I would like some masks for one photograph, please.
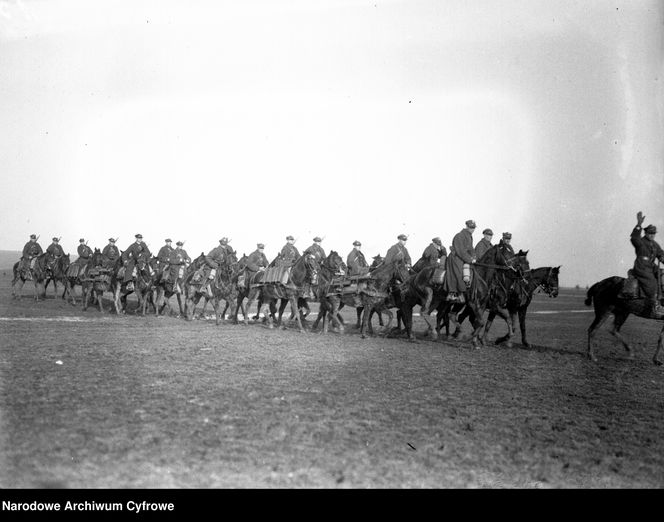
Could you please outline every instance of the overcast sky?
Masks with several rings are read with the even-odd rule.
[[[409,234],[408,247],[414,262],[435,235],[448,247],[468,218],[477,221],[476,243],[485,227],[513,233],[512,245],[529,251],[531,267],[561,265],[561,285],[586,285],[611,275],[625,275],[635,256],[628,238],[640,209],[661,230],[657,237],[664,244],[664,132],[662,84],[664,10],[660,1],[409,0],[397,1],[131,1],[121,2],[0,0],[0,249],[20,250],[33,232],[44,248],[58,235],[66,252],[75,253],[80,236],[101,249],[112,235],[124,250],[139,231],[155,252],[167,238],[182,240],[192,257],[212,249],[226,235],[239,254],[251,252],[262,241],[271,260],[292,233],[301,251],[318,235],[324,237],[323,247],[346,256],[358,238],[367,256],[384,255],[400,233]]]

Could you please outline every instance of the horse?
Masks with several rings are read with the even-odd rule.
[[[86,311],[91,297],[96,300],[100,312],[104,312],[103,305],[103,293],[110,291],[114,296],[115,275],[122,265],[120,256],[115,260],[111,260],[103,255],[103,253],[96,247],[88,263],[88,269],[81,280],[82,290],[83,310]],[[116,314],[120,314],[120,309],[113,298]]]
[[[170,312],[170,299],[173,295],[177,296],[179,311],[177,318],[185,314],[182,297],[184,281],[187,274],[186,267],[177,264],[178,272],[174,281],[170,277],[164,278],[164,268],[157,258],[153,258],[150,263],[154,273],[153,277],[155,313],[158,317],[162,313],[167,306]],[[181,278],[180,273],[183,274]]]
[[[247,274],[242,285],[239,282],[239,277],[242,272],[238,272],[238,280],[236,280],[236,284],[238,291],[236,302],[235,310],[232,316],[233,324],[238,324],[238,319],[237,314],[240,309],[243,315],[243,323],[248,326],[248,316],[249,310],[248,305],[254,301],[260,294],[258,285],[262,283],[264,271],[260,271],[252,274]],[[246,267],[247,256],[245,254],[238,263]],[[273,267],[277,260],[281,258],[281,254],[279,254],[268,267]],[[259,318],[259,309],[253,319],[256,320]],[[247,298],[247,307],[245,310],[244,301]]]
[[[81,279],[82,273],[80,259],[70,263],[67,269],[64,283],[65,287],[62,298],[74,305],[76,304],[75,292],[74,291],[76,285],[82,286],[83,284]],[[90,268],[91,258],[87,265],[86,270]]]
[[[373,331],[370,318],[373,311],[386,312],[389,316],[387,328],[391,325],[393,315],[389,308],[399,306],[400,292],[399,286],[406,281],[410,275],[409,271],[404,261],[398,258],[387,264],[381,263],[370,275],[365,288],[358,288],[363,309],[360,331],[361,338],[366,338],[365,331],[373,336]]]
[[[136,264],[137,268],[137,273],[134,286],[134,291],[138,299],[138,306],[136,310],[141,310],[141,315],[145,316],[148,303],[151,304],[156,314],[158,313],[155,296],[156,292],[155,281],[157,275],[154,268],[155,258],[150,256],[146,257],[141,255],[138,259]],[[126,296],[123,305],[123,311],[126,307]]]
[[[614,276],[602,280],[592,285],[587,292],[587,297],[584,302],[588,306],[594,305],[595,318],[588,329],[588,349],[587,356],[592,362],[597,362],[597,358],[594,353],[593,346],[593,340],[597,329],[604,324],[612,313],[614,317],[613,327],[609,332],[618,339],[628,353],[630,359],[634,359],[634,350],[620,332],[620,329],[630,314],[648,319],[663,320],[664,318],[654,318],[648,315],[649,309],[647,301],[644,297],[631,298],[621,297],[621,292],[626,279],[618,276]],[[662,361],[658,357],[664,341],[664,325],[659,336],[657,347],[652,359],[654,364],[658,366],[662,365]]]
[[[55,299],[57,296],[57,284],[60,283],[63,287],[62,299],[64,300],[67,289],[67,272],[70,265],[70,255],[67,254],[55,259],[54,263],[51,266],[50,270],[47,270],[47,274],[45,278],[44,289],[44,294],[46,294],[46,290],[48,286],[49,282],[53,282]]]
[[[558,286],[558,278],[560,266],[556,267],[541,267],[525,271],[525,284],[520,280],[518,280],[508,295],[506,307],[511,317],[512,329],[514,333],[516,322],[516,317],[518,314],[521,337],[521,344],[526,347],[530,347],[526,337],[526,324],[525,320],[528,306],[530,305],[534,293],[536,289],[540,288],[552,298],[557,297],[559,289]],[[491,308],[484,328],[483,338],[485,341],[497,311]],[[500,344],[507,341],[507,346],[510,347],[510,338],[507,334],[496,339],[495,343]]]
[[[513,256],[506,256],[505,251],[500,245],[494,245],[485,253],[479,261],[470,265],[474,273],[471,279],[470,285],[464,293],[465,306],[469,308],[471,313],[473,329],[470,339],[475,348],[479,348],[480,344],[484,344],[484,339],[480,337],[480,332],[484,324],[483,318],[484,312],[487,308],[494,309],[506,322],[508,329],[508,340],[512,335],[512,327],[509,314],[505,309],[509,289],[517,278],[522,278],[525,271],[529,269],[527,258],[527,251],[520,251]],[[456,331],[460,330],[460,325],[456,317],[459,310],[454,309],[460,303],[449,300],[449,293],[441,301],[438,307],[437,326],[437,331],[441,331],[439,326],[450,318],[456,327]]]
[[[184,284],[183,282],[185,297],[185,318],[191,321],[194,317],[195,307],[203,296],[208,297],[204,288],[212,282],[207,277],[208,270],[206,270],[206,255],[202,252],[192,263],[188,268],[185,275]]]
[[[119,257],[120,261],[116,264],[112,278],[112,286],[114,297],[114,303],[117,314],[126,313],[127,303],[127,298],[131,293],[135,293],[138,299],[138,305],[136,310],[142,310],[142,315],[149,299],[152,288],[152,275],[151,268],[149,264],[150,256],[143,249],[139,254],[134,265],[135,274],[132,272],[132,277],[129,281],[124,281],[126,267]]]
[[[312,330],[317,329],[319,323],[322,318],[323,324],[323,332],[325,335],[328,331],[328,325],[327,316],[334,323],[341,333],[344,331],[344,327],[343,322],[339,320],[339,312],[343,288],[339,283],[338,278],[335,282],[335,276],[344,276],[347,270],[347,267],[342,258],[336,251],[332,250],[320,265],[320,272],[318,278],[318,282],[315,288],[315,294],[320,304],[318,315],[312,326]]]
[[[45,294],[44,281],[47,275],[48,253],[44,252],[33,259],[27,268],[22,261],[15,263],[13,267],[12,294],[13,298],[17,299],[21,299],[21,291],[23,286],[26,281],[31,280],[34,282],[35,292],[34,297],[35,301],[39,301],[40,297],[45,298]],[[40,292],[40,287],[44,289]]]
[[[350,293],[342,294],[339,309],[340,311],[345,306],[355,307],[356,311],[356,316],[357,316],[355,328],[359,330],[362,324],[362,315],[364,308],[358,291],[356,294]],[[372,309],[370,312],[368,322],[370,334],[373,334],[373,329],[371,323],[374,313],[378,313],[379,324],[382,328],[384,324],[381,310]],[[376,268],[382,264],[384,258],[379,255],[373,257],[373,261],[369,268],[369,274],[371,274]],[[339,313],[338,318],[343,325],[344,323],[343,319]]]
[[[314,256],[308,254],[302,256],[292,265],[287,283],[283,284],[279,282],[262,282],[258,293],[259,303],[258,316],[264,304],[269,306],[269,313],[265,314],[269,328],[273,328],[273,319],[277,312],[276,301],[282,299],[276,324],[280,327],[283,311],[289,302],[298,324],[299,331],[304,332],[298,306],[298,297],[302,297],[302,292],[305,285],[314,283],[319,270],[319,265],[316,261]],[[250,293],[247,311],[251,308],[252,301]],[[245,324],[247,324],[247,319],[245,314]]]

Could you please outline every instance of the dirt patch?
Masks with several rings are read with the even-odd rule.
[[[345,488],[440,487],[664,487],[664,465],[662,371],[650,362],[660,328],[655,322],[631,317],[623,329],[638,351],[631,361],[604,329],[599,334],[598,364],[585,360],[586,330],[593,316],[584,310],[582,293],[562,293],[556,300],[537,295],[527,320],[531,348],[488,346],[474,351],[467,342],[425,341],[411,343],[399,338],[376,337],[363,340],[350,326],[344,334],[299,333],[292,328],[269,330],[260,324],[215,326],[213,319],[188,321],[173,317],[103,314],[92,308],[85,312],[52,297],[36,304],[26,284],[23,300],[13,301],[8,277],[0,278],[0,434],[0,487],[154,488],[283,487]],[[495,322],[490,337],[503,335],[506,325]],[[343,311],[348,324],[355,322],[354,310]],[[425,324],[416,317],[415,329],[423,333]]]

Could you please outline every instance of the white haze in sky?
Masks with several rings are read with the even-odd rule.
[[[659,1],[324,1],[131,1],[121,2],[0,0],[0,249],[20,250],[33,232],[44,248],[58,235],[66,252],[75,253],[80,236],[101,249],[112,235],[124,250],[139,231],[155,253],[167,237],[182,241],[192,257],[212,249],[224,235],[241,256],[262,241],[271,260],[292,233],[301,251],[318,235],[324,237],[323,248],[347,255],[358,238],[367,257],[384,254],[401,232],[409,235],[408,247],[414,262],[435,235],[447,246],[468,218],[477,221],[476,243],[485,227],[513,233],[512,245],[529,251],[531,267],[561,265],[561,285],[590,284],[609,275],[624,275],[635,257],[628,238],[639,210],[664,233],[664,136],[662,82],[664,9]]]

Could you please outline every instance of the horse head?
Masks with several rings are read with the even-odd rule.
[[[559,289],[559,283],[558,278],[559,272],[561,265],[556,267],[548,267],[546,274],[540,283],[540,285],[547,294],[552,297],[557,297]]]
[[[372,271],[376,268],[383,262],[384,258],[379,254],[373,257],[373,261],[369,268],[370,271]]]
[[[103,255],[100,249],[96,247],[91,257],[91,261],[90,263],[92,267],[97,267],[102,265],[103,263]]]
[[[347,267],[342,258],[336,251],[332,250],[329,254],[323,261],[322,267],[324,268],[333,274],[338,275],[344,275],[347,271]]]
[[[308,280],[315,284],[317,280],[317,277],[320,266],[313,254],[305,254],[298,259],[293,265],[291,272],[292,281],[297,285],[301,284]]]

